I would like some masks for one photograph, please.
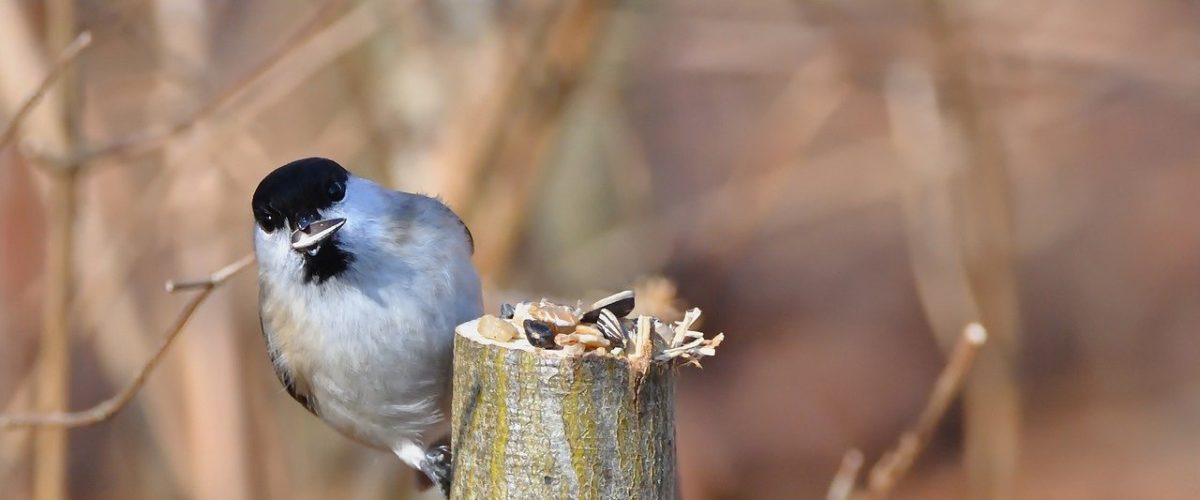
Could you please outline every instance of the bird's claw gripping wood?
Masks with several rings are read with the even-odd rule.
[[[449,498],[452,481],[452,453],[449,445],[439,445],[431,448],[427,451],[425,459],[422,464],[421,469],[434,484],[438,486],[446,497]]]

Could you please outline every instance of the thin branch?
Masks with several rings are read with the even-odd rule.
[[[338,18],[296,49],[289,52],[286,57],[253,84],[254,88],[245,90],[245,94],[253,93],[253,99],[239,98],[237,104],[228,110],[233,116],[209,137],[190,143],[182,152],[184,157],[196,155],[186,152],[207,143],[212,144],[224,141],[254,143],[253,139],[244,134],[231,134],[229,130],[245,130],[251,118],[275,103],[329,64],[387,26],[393,18],[381,17],[371,4],[361,4]],[[122,243],[99,252],[96,268],[105,269],[110,275],[126,275],[148,249],[138,237],[138,232],[152,212],[159,210],[171,181],[181,173],[169,159],[164,167],[152,170],[143,190],[147,194],[139,198],[136,208],[131,210],[134,216],[123,218],[111,231],[119,236],[111,239]],[[105,304],[113,301],[120,283],[115,280],[90,280],[85,276],[77,300],[73,300],[73,313],[94,322],[105,315]],[[93,173],[97,167],[118,166],[117,162],[94,164],[91,168]],[[90,336],[89,330],[82,333]]]
[[[0,433],[0,483],[9,484],[17,470],[18,463],[26,461],[32,441],[33,432],[29,432],[18,432]],[[35,388],[35,367],[31,367],[23,375],[19,375],[12,386],[15,390],[0,414],[14,412],[18,409],[32,406]]]
[[[1014,269],[1013,174],[1000,115],[986,103],[987,89],[976,82],[976,76],[994,63],[974,47],[974,33],[964,29],[960,16],[973,14],[965,3],[946,0],[922,0],[923,14],[928,28],[939,108],[960,140],[959,149],[961,177],[950,187],[949,194],[955,201],[953,218],[970,293],[978,307],[978,318],[988,326],[992,346],[983,354],[964,391],[964,457],[967,497],[994,500],[1014,498],[1013,486],[1020,449],[1020,390],[1016,375],[1015,344],[1019,333],[1016,282]]]
[[[201,304],[220,286],[253,262],[253,256],[247,256],[201,280],[182,282],[171,281],[166,284],[169,291],[196,288],[202,289],[185,306],[152,356],[129,383],[117,394],[89,409],[75,412],[69,412],[38,414],[18,414],[0,415],[0,429],[7,429],[23,427],[52,427],[71,428],[92,425],[110,419],[118,412],[123,409],[144,384],[149,374],[158,364],[166,352],[182,331]]]
[[[467,172],[494,173],[472,177],[480,185],[487,184],[491,189],[463,199],[466,213],[476,228],[506,228],[493,234],[477,233],[478,239],[492,242],[485,248],[481,248],[476,257],[480,267],[491,274],[494,280],[502,280],[521,236],[533,212],[530,208],[545,177],[546,156],[561,130],[565,114],[594,63],[594,56],[614,2],[610,0],[579,0],[558,5],[545,26],[540,27],[537,35],[529,40],[532,44],[524,54],[510,95],[505,96],[499,121],[486,134],[485,142],[465,166]],[[499,178],[525,180],[506,187],[505,183],[492,181]],[[504,172],[505,176],[497,176],[494,172]]]
[[[131,156],[155,150],[167,143],[170,139],[189,131],[209,117],[267,73],[295,49],[322,31],[331,14],[347,3],[347,0],[331,0],[323,6],[298,30],[257,66],[196,110],[189,116],[172,124],[153,128],[127,136],[83,153],[83,159],[92,160],[116,156]]]
[[[857,477],[863,465],[864,459],[863,454],[857,449],[850,449],[844,455],[838,470],[831,482],[827,495],[827,500],[848,500],[854,492]]]
[[[912,429],[902,434],[896,448],[884,454],[871,470],[868,478],[867,499],[886,499],[897,482],[911,467],[917,457],[927,446],[937,426],[951,403],[958,394],[978,352],[987,340],[987,332],[980,323],[969,323],[950,355],[948,363],[936,381],[929,401]]]
[[[949,360],[936,381],[929,400],[913,427],[902,434],[896,447],[883,455],[870,471],[866,491],[858,490],[855,485],[858,473],[863,464],[862,454],[856,449],[848,450],[830,486],[827,496],[827,500],[881,500],[889,495],[897,482],[908,472],[917,457],[927,446],[937,426],[952,402],[958,394],[979,350],[987,341],[987,332],[981,324],[973,321],[963,329],[961,336],[950,355]]]
[[[32,93],[23,101],[12,118],[0,134],[0,151],[8,146],[16,137],[21,125],[51,87],[65,71],[92,42],[91,32],[84,31],[65,47],[47,74]]]
[[[196,280],[170,280],[165,283],[165,287],[166,291],[172,293],[183,290],[198,288],[212,288],[218,286],[251,264],[255,259],[254,255],[250,254],[245,256],[231,264],[213,273],[207,278]]]

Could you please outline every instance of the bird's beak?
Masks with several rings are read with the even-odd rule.
[[[346,219],[340,218],[333,218],[314,222],[293,232],[291,236],[291,245],[294,250],[303,251],[308,250],[312,248],[333,235],[346,223]]]

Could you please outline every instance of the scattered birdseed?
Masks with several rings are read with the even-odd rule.
[[[679,360],[686,364],[698,365],[701,358],[715,355],[716,349],[724,339],[723,333],[707,340],[703,333],[691,328],[699,323],[700,310],[695,308],[686,312],[681,320],[670,323],[648,316],[626,317],[634,308],[634,292],[624,291],[597,301],[584,314],[582,305],[572,307],[545,300],[500,305],[500,316],[486,315],[473,322],[460,325],[459,332],[469,337],[464,330],[498,343],[511,345],[513,349],[554,350],[562,356],[570,357],[582,355],[625,358],[634,363],[638,360],[660,362]]]

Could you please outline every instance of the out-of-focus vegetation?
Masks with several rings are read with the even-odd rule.
[[[814,498],[823,495],[845,449],[859,447],[871,462],[916,418],[953,336],[966,321],[982,318],[995,340],[981,353],[963,400],[896,494],[903,498],[1196,498],[1200,441],[1200,287],[1200,204],[1199,133],[1200,41],[1194,4],[1175,1],[1064,0],[1046,1],[538,0],[165,0],[73,1],[0,0],[0,126],[5,128],[74,35],[86,29],[94,38],[0,154],[0,412],[31,411],[57,391],[40,380],[65,375],[71,409],[90,406],[121,388],[144,363],[187,297],[162,293],[164,279],[208,274],[251,250],[249,196],[264,173],[299,156],[326,156],[395,188],[441,194],[473,230],[492,309],[500,297],[551,295],[592,299],[654,273],[674,280],[684,301],[704,307],[708,331],[729,333],[720,356],[684,376],[678,392],[678,445],[684,498]],[[285,396],[270,371],[258,331],[255,282],[247,272],[213,294],[129,407],[107,423],[68,432],[65,488],[71,498],[407,498],[412,474],[391,456],[363,449],[332,432]],[[32,432],[0,432],[0,498],[27,499],[44,480]],[[70,335],[63,350],[46,343],[56,331]]]

